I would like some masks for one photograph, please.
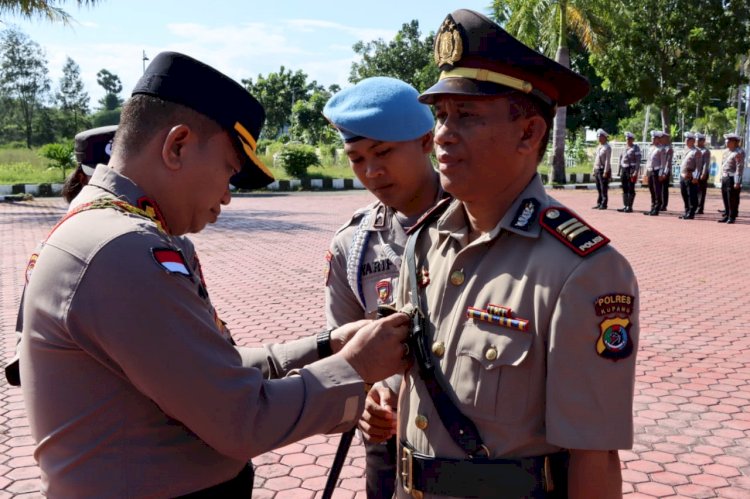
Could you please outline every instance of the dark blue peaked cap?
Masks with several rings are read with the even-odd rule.
[[[163,100],[183,105],[215,121],[228,132],[231,138],[236,141],[245,154],[241,171],[230,179],[230,183],[236,187],[246,189],[263,187],[274,181],[273,175],[256,155],[257,143],[266,114],[261,104],[244,88],[235,81],[209,66],[186,55],[174,52],[163,52],[154,57],[133,90],[132,95],[142,94],[154,96]]]
[[[111,149],[112,141],[119,126],[113,125],[86,130],[75,135],[74,144],[75,156],[78,163],[92,168],[99,164],[108,164],[111,154]]]
[[[420,101],[431,104],[436,96],[449,94],[489,96],[501,95],[515,90],[534,96],[549,106],[567,106],[581,100],[589,91],[589,83],[584,77],[528,47],[505,31],[496,23],[480,13],[461,8],[448,15],[439,28],[435,37],[434,52],[435,61],[441,72],[439,81],[420,96]]]

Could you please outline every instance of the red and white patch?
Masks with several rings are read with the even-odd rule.
[[[331,268],[331,264],[333,257],[333,253],[329,250],[327,250],[325,257],[326,263],[324,269],[324,285],[327,286],[329,282],[330,272]]]
[[[152,254],[156,262],[166,270],[171,273],[178,273],[189,277],[191,274],[184,257],[181,252],[168,248],[152,248]]]

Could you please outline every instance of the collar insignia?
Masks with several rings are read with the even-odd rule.
[[[534,216],[538,210],[540,205],[539,201],[533,198],[529,198],[523,200],[520,204],[514,220],[511,226],[514,228],[528,231],[531,223],[534,219]]]
[[[461,35],[455,22],[449,14],[441,25],[435,41],[434,50],[434,58],[438,67],[442,69],[442,65],[447,65],[452,66],[462,58],[463,46]]]

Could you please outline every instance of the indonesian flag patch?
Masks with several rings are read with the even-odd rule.
[[[187,276],[191,275],[189,268],[181,252],[170,248],[151,248],[152,254],[156,262],[162,267],[170,273],[175,273]]]

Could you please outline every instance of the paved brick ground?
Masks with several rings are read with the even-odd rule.
[[[588,221],[608,235],[633,264],[641,287],[641,334],[635,404],[636,440],[633,450],[621,452],[627,498],[674,497],[750,498],[750,336],[746,334],[750,313],[746,305],[750,273],[746,250],[750,245],[750,217],[742,215],[734,227],[715,223],[720,200],[718,190],[710,190],[706,214],[693,221],[679,221],[680,194],[672,190],[670,214],[657,217],[589,210],[596,195],[590,191],[555,191],[554,196],[580,212]],[[322,266],[328,239],[349,214],[371,198],[364,192],[260,195],[235,199],[218,223],[195,237],[212,297],[240,343],[248,345],[292,339],[319,329],[323,323]],[[40,199],[28,203],[0,203],[0,326],[3,356],[9,357],[15,343],[11,332],[22,287],[24,260],[66,208],[60,199]],[[319,498],[339,437],[317,436],[256,458],[256,498]],[[20,390],[0,382],[0,497],[39,497],[39,473],[32,456],[33,449]],[[336,498],[363,497],[364,448],[355,440]],[[646,208],[648,194],[639,191],[635,207]],[[750,196],[744,193],[740,208],[750,208]],[[614,191],[611,207],[620,205]]]

